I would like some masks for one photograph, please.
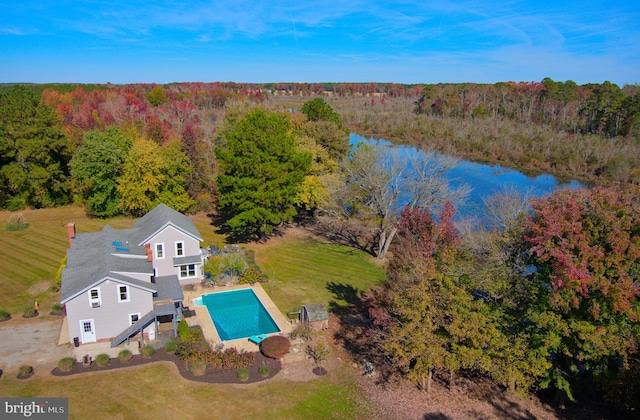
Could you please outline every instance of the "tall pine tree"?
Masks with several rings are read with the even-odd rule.
[[[0,207],[15,209],[26,207],[47,207],[69,203],[71,198],[68,163],[71,157],[70,145],[63,133],[61,123],[53,110],[41,103],[33,90],[18,85],[0,92]]]
[[[247,237],[255,235],[262,238],[272,232],[274,227],[293,218],[297,213],[294,205],[299,187],[309,170],[311,158],[310,154],[298,151],[296,138],[287,119],[279,114],[268,114],[263,110],[256,110],[248,113],[229,128],[224,134],[227,146],[217,148],[216,152],[222,173],[217,180],[219,191],[219,210],[229,218],[226,224],[236,234]]]

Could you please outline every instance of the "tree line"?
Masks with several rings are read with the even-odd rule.
[[[415,112],[450,118],[476,118],[499,117],[524,123],[547,124],[555,128],[574,133],[591,133],[609,137],[626,136],[638,138],[640,126],[640,99],[638,86],[627,86],[623,89],[607,81],[601,84],[578,85],[572,81],[562,82],[546,78],[541,82],[501,82],[491,85],[456,84],[448,85],[426,85],[420,97],[416,102]]]
[[[2,131],[13,126],[3,138],[2,172],[5,186],[0,196],[0,208],[41,207],[68,203],[82,197],[87,188],[73,184],[69,162],[80,146],[87,131],[118,126],[124,135],[134,140],[144,138],[161,146],[176,141],[188,159],[183,187],[190,198],[184,202],[192,210],[212,209],[217,198],[216,181],[218,166],[215,150],[219,125],[223,122],[230,103],[258,104],[273,111],[282,111],[289,102],[297,97],[305,101],[323,93],[335,109],[345,127],[366,134],[372,134],[478,160],[505,164],[525,171],[548,172],[561,177],[572,177],[591,182],[639,183],[638,101],[637,86],[619,87],[608,82],[580,86],[571,81],[557,82],[547,78],[541,82],[520,83],[409,85],[386,83],[260,84],[224,83],[191,83],[119,85],[43,85],[2,87]],[[44,148],[30,149],[36,142],[18,141],[19,131],[14,120],[19,105],[30,108],[32,122],[17,119],[19,125],[49,130],[32,137],[50,136]],[[109,210],[97,210],[96,215],[112,213],[114,206],[107,206]],[[36,156],[35,149],[50,156]],[[292,96],[278,96],[284,91]]]

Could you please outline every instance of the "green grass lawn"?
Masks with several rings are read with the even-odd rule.
[[[14,316],[21,316],[25,307],[32,307],[35,301],[39,301],[41,313],[49,313],[51,306],[59,301],[59,293],[53,293],[48,289],[55,284],[55,276],[68,247],[66,224],[75,221],[77,232],[88,232],[100,230],[108,223],[116,229],[132,227],[133,219],[111,219],[107,221],[100,219],[91,219],[86,216],[82,207],[76,206],[68,206],[63,208],[21,211],[28,224],[27,229],[19,231],[6,231],[6,223],[11,213],[6,211],[0,212],[0,293],[0,309],[8,311]]]
[[[277,381],[257,386],[240,387],[197,383],[182,379],[175,367],[168,363],[158,363],[138,368],[126,369],[68,378],[41,377],[37,375],[27,380],[18,380],[14,376],[4,375],[0,381],[0,395],[4,397],[65,397],[69,399],[69,419],[127,419],[131,418],[144,419],[207,419],[211,418],[230,419],[363,419],[371,417],[351,374],[343,370],[333,372],[326,376],[309,382],[295,382]]]
[[[310,239],[279,241],[272,245],[268,244],[256,250],[256,261],[270,281],[262,285],[283,313],[299,309],[303,303],[318,303],[344,305],[356,295],[382,283],[386,277],[385,271],[375,263],[373,257],[361,251],[344,246]]]

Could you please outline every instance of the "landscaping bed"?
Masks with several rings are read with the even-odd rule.
[[[181,375],[188,380],[206,383],[219,383],[224,384],[228,383],[245,384],[259,382],[270,378],[277,374],[281,368],[281,362],[278,360],[267,358],[259,352],[254,353],[255,362],[247,368],[249,375],[247,380],[241,381],[238,377],[237,371],[233,369],[224,370],[207,367],[206,372],[202,375],[197,376],[190,372],[185,364],[173,353],[167,353],[161,350],[157,352],[152,358],[145,358],[140,355],[134,355],[130,361],[126,362],[122,362],[117,358],[111,358],[110,362],[107,366],[99,367],[97,363],[93,362],[88,366],[83,366],[82,362],[78,362],[67,372],[63,372],[57,367],[51,371],[52,375],[61,377],[75,375],[90,372],[105,371],[143,365],[160,361],[167,361],[175,363]],[[260,374],[260,366],[269,366],[269,376],[264,376]]]

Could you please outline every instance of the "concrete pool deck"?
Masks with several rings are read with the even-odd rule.
[[[196,314],[186,319],[190,326],[200,325],[205,338],[214,348],[220,344],[224,344],[224,348],[234,347],[239,351],[255,352],[259,349],[258,345],[249,341],[248,338],[232,340],[221,340],[206,307],[204,306],[196,306],[194,300],[204,294],[244,289],[252,289],[260,301],[280,330],[279,333],[268,334],[271,335],[284,335],[289,334],[292,330],[292,323],[281,313],[263,288],[260,283],[256,283],[252,286],[248,285],[241,285],[218,287],[219,286],[203,288],[199,284],[194,291],[183,291],[184,295],[184,305]]]

